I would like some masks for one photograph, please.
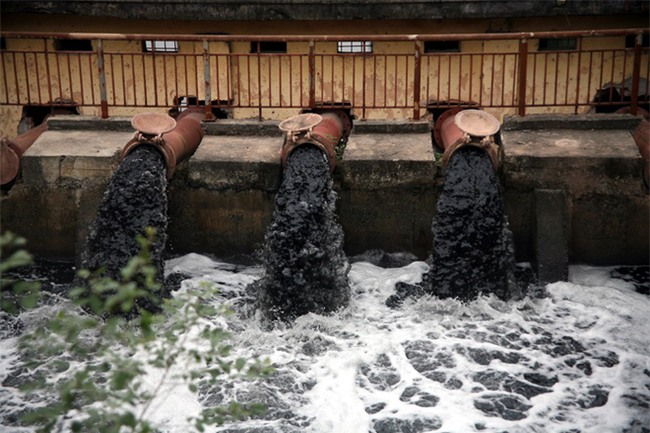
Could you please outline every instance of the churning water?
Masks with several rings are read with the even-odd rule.
[[[220,287],[220,293],[203,301],[231,306],[238,314],[217,318],[200,326],[227,328],[233,335],[234,357],[270,359],[276,370],[270,378],[258,381],[224,380],[193,395],[173,371],[153,402],[148,416],[161,433],[191,432],[189,419],[201,410],[231,400],[264,403],[268,409],[263,416],[206,430],[212,433],[372,433],[476,432],[509,433],[650,433],[650,304],[647,272],[639,279],[625,269],[571,267],[570,281],[546,285],[543,296],[511,300],[489,287],[506,281],[510,258],[493,261],[485,268],[471,258],[457,263],[451,276],[419,260],[400,267],[384,268],[371,263],[370,256],[349,266],[341,249],[342,233],[334,218],[334,196],[322,151],[304,145],[293,152],[277,202],[273,225],[269,228],[263,266],[236,266],[193,253],[164,263],[168,280],[179,281],[173,295],[202,292],[206,282]],[[67,303],[55,295],[46,305],[15,318],[0,314],[0,432],[32,432],[19,424],[18,415],[40,403],[17,389],[25,367],[17,352],[17,337]],[[476,224],[487,224],[498,235],[479,237],[482,254],[505,253],[503,214],[473,215]],[[425,294],[400,300],[401,308],[388,308],[386,301],[400,287],[425,287],[422,279],[438,279],[436,284],[473,301],[460,301],[451,293]],[[119,229],[142,216],[133,214],[125,219],[109,216],[110,226],[96,228],[95,238],[106,238],[110,249]],[[434,255],[456,258],[464,243],[443,245],[434,230]],[[477,197],[464,197],[449,189],[450,216]],[[467,157],[453,158],[474,170],[482,170],[481,153],[463,152]],[[153,389],[163,373],[152,367],[141,385]],[[150,226],[165,209],[152,208],[144,217]],[[493,184],[486,187],[486,208],[494,208]],[[269,329],[267,318],[295,319],[290,327],[278,322]],[[211,344],[195,337],[187,340],[190,349]],[[117,241],[120,258],[136,253]],[[462,276],[465,286],[443,286]],[[109,257],[94,259],[92,253],[85,263],[103,263]],[[188,363],[175,365],[175,372],[187,371]],[[489,281],[476,277],[475,271],[487,272]],[[164,192],[144,191],[165,201]]]
[[[418,283],[429,270],[427,263],[417,261],[400,268],[382,268],[367,262],[352,263],[349,277],[351,296],[347,307],[332,315],[308,314],[297,318],[292,326],[268,329],[260,318],[236,314],[226,320],[215,318],[215,326],[226,326],[232,333],[236,356],[268,356],[277,370],[268,380],[256,382],[227,381],[195,398],[184,383],[170,380],[150,413],[161,433],[189,432],[187,419],[201,408],[234,396],[241,401],[265,402],[269,412],[257,418],[207,431],[233,433],[327,433],[458,432],[559,433],[648,432],[650,427],[650,297],[637,291],[649,290],[647,273],[638,285],[625,281],[631,273],[605,268],[571,267],[570,281],[546,285],[547,296],[504,302],[493,295],[481,296],[469,303],[424,296],[416,301],[407,300],[400,309],[391,309],[384,304],[397,282]],[[167,273],[186,275],[177,292],[198,291],[206,281],[220,286],[221,294],[209,302],[230,304],[239,311],[246,302],[248,286],[262,276],[263,268],[235,266],[192,253],[166,262]],[[16,332],[4,332],[0,344],[0,432],[28,432],[15,425],[15,414],[36,403],[26,402],[11,380],[22,367],[16,353]],[[39,317],[53,313],[51,306],[19,316],[26,330]],[[161,372],[148,371],[153,383]],[[195,339],[190,345],[209,344]]]

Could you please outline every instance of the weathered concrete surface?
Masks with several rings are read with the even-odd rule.
[[[568,115],[545,114],[522,116],[507,116],[502,127],[502,131],[527,130],[527,131],[538,130],[559,130],[563,129],[576,130],[634,130],[637,126],[642,118],[641,116],[634,116],[626,114],[585,114],[566,116]]]
[[[568,262],[567,217],[566,193],[562,190],[537,189],[534,193],[535,213],[534,247],[535,253],[533,264],[539,283],[549,283],[557,281],[566,281],[568,277]]]
[[[345,149],[343,161],[339,162],[341,186],[345,189],[357,188],[369,190],[393,188],[430,188],[437,173],[437,169],[434,163],[434,155],[429,134],[359,134],[355,131],[351,136]]]
[[[281,135],[274,132],[272,137],[233,135],[205,136],[201,144],[187,165],[187,169],[172,180],[169,190],[169,222],[168,231],[171,249],[176,253],[197,252],[211,253],[224,258],[240,254],[249,254],[261,248],[266,230],[272,219],[275,195],[281,180],[280,152],[283,140]]]
[[[21,160],[22,176],[9,192],[0,197],[2,230],[11,230],[27,238],[29,242],[29,250],[38,255],[55,258],[75,258],[86,235],[87,228],[93,218],[107,184],[119,160],[119,153],[123,145],[132,137],[132,133],[84,131],[72,130],[48,130],[27,151]]]
[[[515,236],[515,247],[519,258],[532,257],[536,254],[531,249],[535,243],[530,236],[535,232],[532,195],[535,189],[554,189],[566,192],[569,215],[567,223],[569,261],[602,264],[629,263],[648,264],[649,240],[650,202],[643,189],[641,157],[629,131],[625,129],[603,129],[608,123],[608,116],[597,117],[600,129],[582,129],[581,118],[545,123],[550,129],[554,125],[562,129],[526,130],[514,130],[508,120],[502,133],[505,155],[503,170],[507,213]],[[534,122],[533,115],[525,122]]]
[[[170,187],[170,223],[169,230],[171,245],[175,252],[202,251],[220,256],[249,253],[261,247],[266,229],[272,218],[275,194],[280,184],[282,173],[279,159],[283,138],[274,134],[271,138],[254,135],[236,135],[206,136],[200,147],[190,160],[183,179],[175,178]],[[348,141],[343,160],[339,162],[334,173],[335,184],[339,194],[337,211],[346,236],[345,246],[348,253],[355,254],[372,248],[411,251],[424,258],[431,247],[431,220],[435,206],[434,178],[436,171],[428,133],[412,134],[355,134]]]
[[[106,132],[99,134],[95,131],[67,131],[53,130],[41,136],[24,155],[22,161],[22,174],[25,187],[46,187],[67,186],[78,187],[87,182],[107,182],[119,160],[119,153],[124,146],[132,137],[134,133],[116,132]]]
[[[276,137],[260,136],[237,136],[221,135],[219,136],[206,136],[193,156],[189,161],[188,180],[190,186],[212,190],[222,190],[229,189],[238,190],[259,189],[267,191],[275,191],[279,186],[281,171],[279,160],[283,139],[280,134]]]
[[[578,126],[562,118],[562,129],[514,130],[507,121],[502,135],[505,157],[502,172],[506,210],[515,239],[518,261],[535,261],[535,235],[540,218],[536,212],[535,190],[559,190],[566,196],[566,241],[569,261],[599,264],[648,264],[649,199],[643,192],[640,156],[629,132],[615,122],[619,129],[575,130]],[[226,258],[238,254],[250,254],[261,246],[274,209],[275,194],[281,180],[280,149],[283,140],[272,122],[267,125],[249,121],[251,129],[210,125],[207,129],[230,131],[240,135],[207,135],[194,155],[179,165],[169,186],[169,250],[174,253],[199,252]],[[431,223],[443,178],[432,151],[430,134],[425,123],[406,125],[357,122],[344,153],[333,174],[338,196],[337,211],[345,233],[345,251],[352,255],[366,250],[409,251],[424,259],[432,246]],[[2,227],[28,237],[31,251],[43,257],[75,257],[118,161],[120,151],[132,135],[129,119],[89,119],[78,116],[74,119],[50,119],[50,127],[24,156],[22,177],[0,201]],[[598,117],[598,123],[607,123],[607,117]],[[266,130],[271,136],[259,135]]]
[[[387,134],[357,134],[356,129],[351,136],[345,150],[343,160],[338,164],[335,174],[339,196],[337,209],[345,235],[346,252],[356,254],[371,249],[382,249],[388,251],[409,251],[424,259],[431,249],[432,236],[431,224],[438,192],[435,179],[437,172],[429,133]]]

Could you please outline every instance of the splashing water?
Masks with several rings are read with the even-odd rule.
[[[265,275],[253,288],[259,303],[269,319],[291,321],[297,317],[310,312],[319,313],[332,312],[347,305],[349,294],[347,275],[349,265],[342,249],[343,241],[343,232],[337,221],[335,210],[336,193],[332,190],[332,182],[324,152],[313,146],[304,145],[295,149],[289,156],[282,183],[276,197],[276,207],[272,224],[268,228],[263,256]]]
[[[406,301],[401,309],[389,309],[383,301],[397,282],[418,283],[429,270],[427,263],[417,261],[403,267],[384,269],[367,262],[353,263],[349,274],[351,295],[348,307],[332,315],[308,314],[297,318],[291,327],[266,328],[262,320],[241,315],[229,316],[225,325],[233,334],[234,357],[269,357],[277,372],[264,382],[223,381],[219,386],[203,389],[198,399],[188,394],[186,383],[170,383],[152,406],[151,418],[161,433],[191,431],[186,416],[235,396],[240,402],[265,402],[269,412],[257,418],[205,430],[211,433],[362,433],[419,432],[560,433],[647,432],[650,424],[650,323],[647,319],[650,297],[634,291],[634,285],[612,268],[571,267],[570,281],[547,285],[547,297],[504,302],[493,295],[479,297],[470,303],[425,296],[416,301]],[[262,268],[229,265],[193,253],[167,262],[167,272],[186,275],[179,291],[198,291],[205,282],[218,284],[220,295],[205,302],[231,304],[236,310],[247,299],[247,287],[263,275]],[[0,345],[0,432],[32,432],[17,425],[16,415],[38,403],[25,400],[14,380],[25,369],[16,354],[16,333],[1,336]],[[38,319],[52,314],[52,305],[18,317],[26,330]],[[224,326],[223,318],[215,318],[214,326]],[[191,345],[210,344],[196,339]]]

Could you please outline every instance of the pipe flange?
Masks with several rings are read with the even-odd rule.
[[[474,137],[487,137],[496,134],[500,128],[500,122],[491,114],[481,110],[471,109],[459,111],[454,117],[454,123],[461,131]]]
[[[131,125],[136,131],[134,137],[137,141],[162,142],[162,135],[174,129],[176,125],[176,120],[166,115],[156,113],[149,112],[139,114],[133,117],[131,121]]]
[[[322,116],[315,113],[304,113],[302,114],[296,115],[284,120],[278,125],[279,129],[285,132],[287,136],[287,140],[294,144],[298,142],[299,139],[304,138],[309,139],[311,138],[310,134],[314,127],[322,121]]]

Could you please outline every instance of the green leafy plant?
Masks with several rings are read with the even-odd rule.
[[[143,300],[153,301],[160,289],[148,253],[155,234],[150,230],[140,239],[141,253],[130,260],[120,273],[120,282],[82,271],[81,276],[89,283],[87,287],[71,289],[70,302],[61,304],[55,316],[20,337],[19,350],[29,377],[22,389],[29,398],[39,400],[40,407],[22,414],[22,423],[35,426],[39,432],[85,432],[118,433],[131,432],[144,433],[157,431],[150,418],[153,404],[169,384],[183,384],[193,395],[208,387],[213,387],[223,379],[234,380],[258,379],[272,373],[270,362],[251,357],[233,357],[229,333],[214,317],[232,315],[232,310],[209,301],[219,292],[213,285],[204,284],[190,293],[181,293],[171,299],[157,300],[161,307],[160,313],[139,308],[137,317],[115,313],[133,311]],[[227,420],[242,419],[262,413],[265,407],[257,404],[243,405],[232,402],[219,407],[204,408],[201,413],[188,419],[188,426],[202,432],[209,425],[219,425]],[[156,372],[154,382],[148,376],[152,371]]]
[[[8,231],[0,236],[0,310],[12,314],[17,314],[20,308],[32,308],[37,304],[40,294],[40,286],[38,282],[30,281],[24,281],[6,276],[9,271],[33,264],[33,257],[23,248],[26,244],[26,240]]]

